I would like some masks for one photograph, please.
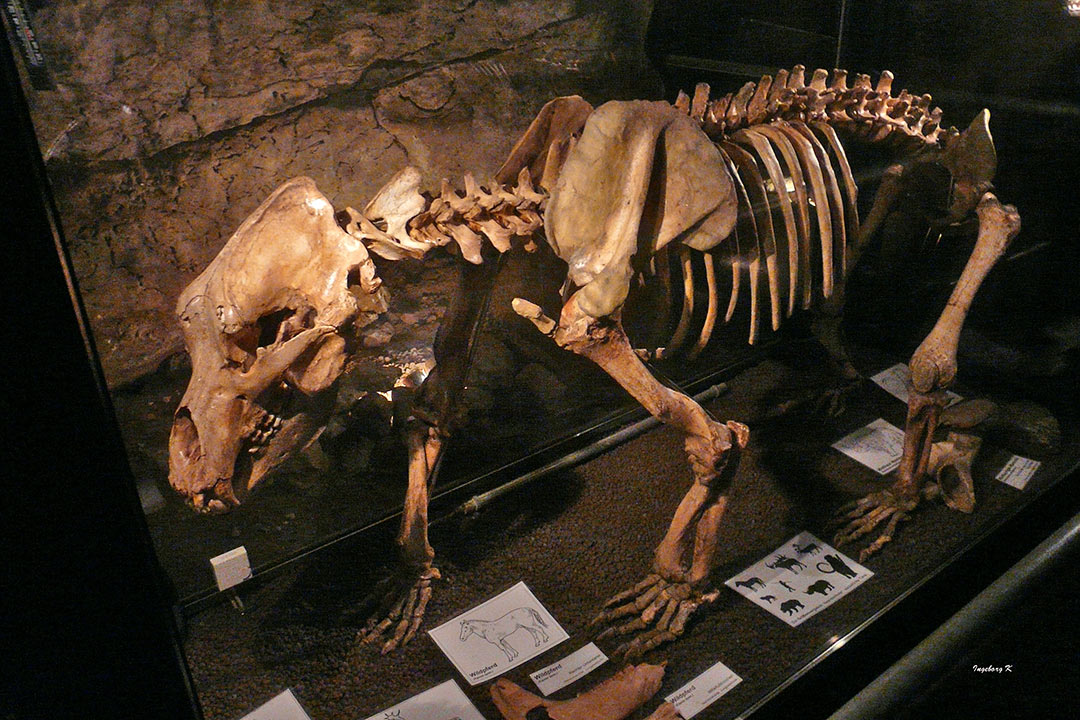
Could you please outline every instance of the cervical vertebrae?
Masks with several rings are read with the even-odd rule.
[[[447,180],[443,180],[439,195],[432,198],[418,192],[419,172],[407,167],[392,179],[361,213],[350,207],[346,209],[347,219],[343,229],[367,243],[373,252],[387,259],[424,256],[429,250],[456,242],[464,259],[474,264],[482,263],[482,248],[485,237],[500,253],[508,251],[515,237],[531,240],[535,232],[543,227],[543,212],[547,195],[534,189],[528,168],[523,168],[518,175],[516,186],[503,185],[493,180],[485,185],[479,185],[470,173],[464,176],[464,195],[459,194]]]

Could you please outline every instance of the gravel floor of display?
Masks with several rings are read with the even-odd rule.
[[[435,584],[424,627],[431,628],[522,580],[570,634],[570,640],[508,673],[507,677],[535,692],[528,675],[577,649],[592,639],[586,625],[606,598],[642,579],[650,564],[651,554],[691,479],[679,433],[662,426],[574,469],[549,476],[495,501],[476,516],[437,523],[431,535],[443,579]],[[314,720],[361,720],[448,679],[455,679],[486,718],[499,717],[488,696],[488,683],[471,688],[425,634],[387,657],[354,641],[364,619],[357,606],[393,558],[389,532],[336,545],[240,592],[245,614],[222,602],[189,618],[184,647],[207,720],[235,720],[289,687]],[[682,638],[651,653],[646,660],[668,664],[661,692],[633,717],[645,717],[669,694],[719,660],[743,680],[698,718],[733,717],[819,655],[835,636],[842,635],[940,566],[981,533],[994,526],[1074,460],[1067,452],[1042,458],[1044,470],[1021,492],[992,478],[1008,452],[988,443],[976,464],[976,512],[965,516],[936,503],[923,505],[884,550],[864,563],[875,575],[837,603],[793,629],[725,587],[714,605],[698,614]],[[843,501],[885,485],[881,477],[830,448],[831,442],[880,416],[902,428],[906,406],[877,388],[864,388],[845,414],[835,421],[792,416],[774,417],[769,409],[807,389],[826,387],[829,377],[822,365],[781,358],[768,360],[732,378],[729,392],[707,406],[717,418],[742,420],[751,427],[751,446],[743,457],[721,533],[721,554],[713,577],[717,586],[803,529],[829,541],[828,516]],[[553,696],[568,699],[613,673],[617,664],[610,662]],[[1046,672],[1072,672],[1069,667],[1053,667]],[[604,641],[600,647],[609,653],[616,644]],[[841,548],[857,558],[857,547]]]

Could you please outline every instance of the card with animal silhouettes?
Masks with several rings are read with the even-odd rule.
[[[370,716],[367,720],[485,720],[454,680],[450,680],[414,696],[375,715]]]
[[[871,571],[808,532],[803,532],[789,540],[758,562],[726,581],[726,585],[793,627],[823,610],[860,585],[873,575]]]
[[[521,664],[566,640],[569,636],[522,581],[507,590],[429,631],[431,638],[472,686],[491,679]]]

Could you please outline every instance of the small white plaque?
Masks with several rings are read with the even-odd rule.
[[[608,658],[594,643],[590,643],[585,646],[556,662],[530,675],[531,678],[544,695],[548,695],[574,682],[606,662]]]
[[[366,720],[485,720],[459,687],[453,680],[449,680],[372,716]]]
[[[234,549],[210,559],[218,589],[223,591],[236,585],[252,577],[252,572],[247,552],[244,546],[240,546]]]
[[[470,684],[475,685],[491,679],[521,664],[566,640],[569,636],[522,581],[509,589],[428,632],[432,639]]]
[[[1019,490],[1023,490],[1026,485],[1042,464],[1038,461],[1014,455],[996,475],[996,479],[1009,485]]]
[[[905,403],[909,402],[909,393],[908,384],[910,380],[910,367],[903,363],[898,363],[872,376],[871,380],[887,392]],[[946,406],[951,405],[963,399],[961,396],[951,391],[946,391]]]
[[[805,531],[786,542],[760,561],[726,581],[726,585],[793,627],[821,611],[835,602],[871,577],[874,573]]]
[[[309,716],[292,693],[291,689],[287,689],[281,693],[242,718],[242,720],[311,720]]]
[[[885,475],[893,471],[899,466],[903,451],[904,431],[882,419],[878,419],[846,436],[833,444],[834,448],[880,474]]]
[[[722,663],[717,663],[673,693],[664,699],[673,704],[682,718],[688,720],[699,713],[739,683],[742,679]]]

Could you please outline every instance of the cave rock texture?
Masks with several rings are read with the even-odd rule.
[[[546,99],[575,92],[593,100],[658,96],[660,86],[646,66],[642,44],[651,2],[613,3],[596,0],[388,0],[304,2],[183,0],[63,0],[38,7],[31,17],[56,89],[28,91],[38,138],[48,166],[71,255],[109,385],[115,388],[140,378],[183,349],[173,310],[179,291],[209,263],[243,219],[287,178],[303,174],[311,177],[336,207],[359,206],[406,162],[419,167],[429,188],[442,178],[494,171]],[[411,290],[389,284],[396,298]]]

